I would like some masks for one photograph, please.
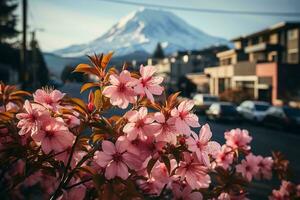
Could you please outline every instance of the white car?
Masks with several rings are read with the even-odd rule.
[[[219,100],[220,99],[216,96],[215,96],[208,94],[196,94],[193,98],[195,105],[195,107],[197,112],[203,112],[209,108],[212,104],[218,102]]]
[[[262,121],[266,115],[266,112],[271,105],[267,102],[259,101],[252,101],[248,100],[243,102],[237,108],[237,110],[242,117],[247,120],[258,122],[262,122]]]

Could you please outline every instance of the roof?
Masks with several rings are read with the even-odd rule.
[[[248,38],[254,37],[260,35],[274,31],[281,30],[279,29],[289,28],[300,27],[300,22],[281,22],[267,28],[250,34],[241,36],[231,39],[232,42],[242,40]]]

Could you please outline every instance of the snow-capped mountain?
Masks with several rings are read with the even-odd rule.
[[[117,23],[110,28],[107,32],[100,37],[86,44],[73,45],[65,48],[54,51],[53,53],[65,57],[77,57],[89,54],[103,52],[107,52],[111,50],[115,51],[115,56],[122,56],[135,53],[136,52],[144,52],[148,54],[152,54],[158,42],[160,42],[166,54],[172,53],[178,50],[190,50],[199,49],[213,45],[228,44],[227,40],[209,35],[195,28],[171,12],[159,10],[145,9],[143,8],[131,13],[123,18]]]

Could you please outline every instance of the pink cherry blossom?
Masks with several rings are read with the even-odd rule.
[[[131,77],[130,72],[126,70],[125,70],[121,72],[119,76],[115,74],[110,75],[109,80],[110,78],[110,82],[112,85],[105,87],[103,91],[103,95],[109,98],[112,105],[114,105],[124,109],[128,107],[129,103],[134,103],[136,100],[135,93],[132,87],[133,86],[133,82],[135,79]]]
[[[153,66],[145,66],[145,68],[142,64],[140,67],[140,71],[141,77],[137,82],[136,80],[136,86],[134,87],[134,91],[138,94],[142,96],[144,96],[146,95],[148,99],[152,102],[154,102],[154,98],[153,95],[161,95],[164,89],[163,87],[158,84],[161,84],[163,82],[163,78],[161,77],[157,77],[153,76],[156,71],[155,67]]]
[[[158,122],[159,128],[157,132],[156,134],[155,132],[156,141],[161,141],[165,142],[176,145],[176,139],[177,135],[176,134],[177,132],[174,124],[171,119],[167,120],[166,119],[164,115],[160,112],[158,112],[154,114],[154,117],[157,122]]]
[[[126,179],[128,178],[129,174],[128,168],[131,169],[137,169],[141,166],[141,162],[137,156],[133,154],[126,151],[126,146],[121,144],[123,143],[122,139],[118,139],[115,145],[111,142],[106,140],[102,142],[102,151],[100,151],[96,152],[94,158],[98,165],[99,165],[104,168],[106,168],[105,173],[105,177],[108,179],[112,179],[116,177],[119,177],[125,180]]]
[[[84,199],[86,192],[87,187],[82,184],[79,185],[74,187],[68,190],[63,191],[63,195],[58,199],[61,200],[72,200],[70,199],[82,200]],[[79,178],[78,180],[74,181],[75,180],[70,181],[70,185],[77,184],[75,183],[80,182]]]
[[[228,169],[231,164],[233,163],[234,155],[233,155],[234,153],[231,148],[230,148],[225,145],[224,144],[221,148],[221,150],[217,155],[215,160],[218,167],[219,166],[220,166],[224,168],[224,169]]]
[[[250,150],[250,146],[248,144],[251,142],[252,138],[249,134],[247,130],[236,129],[232,129],[231,131],[225,133],[226,144],[230,147],[234,149],[241,148],[239,149]]]
[[[72,169],[73,168],[74,168],[79,161],[88,153],[84,151],[74,151],[71,161],[70,165]],[[71,146],[69,147],[63,152],[55,156],[55,159],[60,161],[64,162],[65,166],[67,164],[70,154],[71,150]],[[82,166],[86,165],[86,162],[82,164]]]
[[[69,130],[61,120],[62,119],[56,119],[48,117],[48,118],[43,119],[41,123],[40,129],[35,133],[32,135],[33,140],[39,144],[40,144],[43,151],[48,154],[52,151],[57,152],[55,153],[60,152],[68,148],[73,144],[75,137]]]
[[[217,200],[231,200],[230,195],[228,193],[224,192],[223,192],[218,196]]]
[[[179,133],[188,135],[192,132],[191,131],[190,127],[199,127],[200,125],[198,122],[198,118],[195,114],[191,113],[191,111],[194,105],[194,102],[191,100],[185,100],[179,104],[178,108],[174,108],[171,112],[171,116],[174,118],[175,122],[175,127]]]
[[[24,104],[24,108],[25,112],[23,113],[19,113],[15,116],[20,120],[18,123],[17,127],[22,129],[19,131],[19,135],[31,134],[37,131],[39,125],[39,121],[42,114],[41,112],[31,107],[33,106],[31,104],[27,99]]]
[[[139,181],[138,182],[139,187],[146,192],[150,194],[160,194],[165,185],[167,185],[172,182],[172,177],[170,176],[168,171],[167,168],[164,163],[157,161],[154,165],[151,171],[151,173],[149,176],[146,168],[147,164],[149,161],[151,157],[145,161],[145,167],[142,171],[141,169],[138,174],[148,178],[147,180]],[[177,162],[173,159],[170,160],[171,168],[170,172],[171,171],[175,168],[176,163]]]
[[[172,189],[174,197],[175,200],[202,200],[203,198],[202,194],[201,193],[196,191],[194,193],[189,185],[186,185],[175,182],[175,183],[172,184]]]
[[[66,94],[62,93],[58,90],[47,90],[39,89],[33,94],[34,100],[34,101],[41,104],[47,108],[49,109],[53,109],[55,112],[59,107],[60,102],[65,95]]]
[[[66,123],[69,128],[74,128],[80,125],[80,120],[77,116],[76,118],[76,114],[79,114],[77,113],[73,114],[75,115],[69,114],[64,114],[63,117],[64,122]]]
[[[137,155],[138,155],[141,160],[144,160],[150,156],[157,156],[158,151],[161,151],[163,147],[164,147],[166,143],[162,142],[154,142],[154,137],[148,136],[145,141],[138,137],[137,138],[133,140],[129,140],[128,137],[124,136],[120,136],[119,139],[123,141],[121,145],[125,145],[126,150],[131,153]]]
[[[207,166],[211,165],[210,164],[209,155],[216,156],[217,154],[221,149],[221,148],[220,144],[214,141],[210,141],[211,137],[212,137],[212,133],[208,124],[206,124],[201,127],[199,134],[199,139],[197,134],[192,135],[196,138],[189,137],[186,141],[187,146],[188,144],[188,149],[193,152],[195,152],[199,160],[205,164]]]
[[[261,179],[261,178],[265,179],[269,179],[269,181],[272,177],[272,171],[273,161],[272,157],[267,157],[263,158],[262,156],[257,156],[257,158],[259,162],[258,167],[259,167],[259,171],[255,176],[256,179]]]
[[[245,159],[241,161],[241,164],[238,164],[236,167],[236,171],[242,174],[242,176],[246,178],[249,182],[252,180],[253,176],[254,176],[259,172],[259,168],[258,166],[259,162],[259,158],[251,153],[252,154],[247,155]]]
[[[206,173],[208,173],[208,170],[206,166],[201,163],[197,160],[196,156],[193,156],[186,152],[184,152],[184,160],[180,161],[178,169],[176,171],[176,175],[178,175],[181,179],[182,182],[185,179],[189,186],[193,189],[208,188],[211,181],[210,176]]]
[[[151,195],[159,195],[161,190],[163,189],[164,185],[163,185],[159,182],[158,182],[153,178],[149,178],[147,179],[141,179],[137,180],[137,184],[140,189],[145,193]]]
[[[288,200],[292,198],[290,196],[294,186],[291,182],[284,180],[281,183],[281,185],[279,189],[280,190],[275,190],[275,188],[272,192],[272,194],[273,195],[269,196],[269,200]]]
[[[128,119],[128,123],[124,126],[123,131],[123,132],[127,134],[127,138],[130,140],[134,140],[135,139],[139,136],[142,140],[146,140],[147,136],[151,136],[153,134],[159,129],[159,125],[157,123],[153,123],[154,119],[154,117],[150,115],[148,115],[148,111],[146,107],[142,107],[137,111],[135,110],[127,112],[125,117]]]

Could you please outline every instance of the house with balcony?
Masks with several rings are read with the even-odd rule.
[[[235,48],[230,50],[218,53],[217,56],[220,62],[219,66],[210,67],[203,70],[210,78],[210,94],[219,95],[224,91],[231,88],[241,88],[251,94],[254,99],[269,101],[275,104],[282,102],[294,100],[299,101],[300,81],[299,82],[300,68],[300,59],[299,55],[300,37],[300,23],[296,22],[283,22],[254,33],[236,38],[231,40],[234,44]]]
[[[214,46],[206,48],[200,50],[184,51],[179,51],[174,54],[169,58],[171,63],[170,74],[170,80],[173,87],[175,88],[182,78],[187,78],[197,85],[197,91],[206,91],[206,85],[208,81],[208,77],[203,74],[204,69],[210,66],[219,64],[219,60],[216,56],[217,53],[229,49],[226,45],[221,45],[219,46]]]

